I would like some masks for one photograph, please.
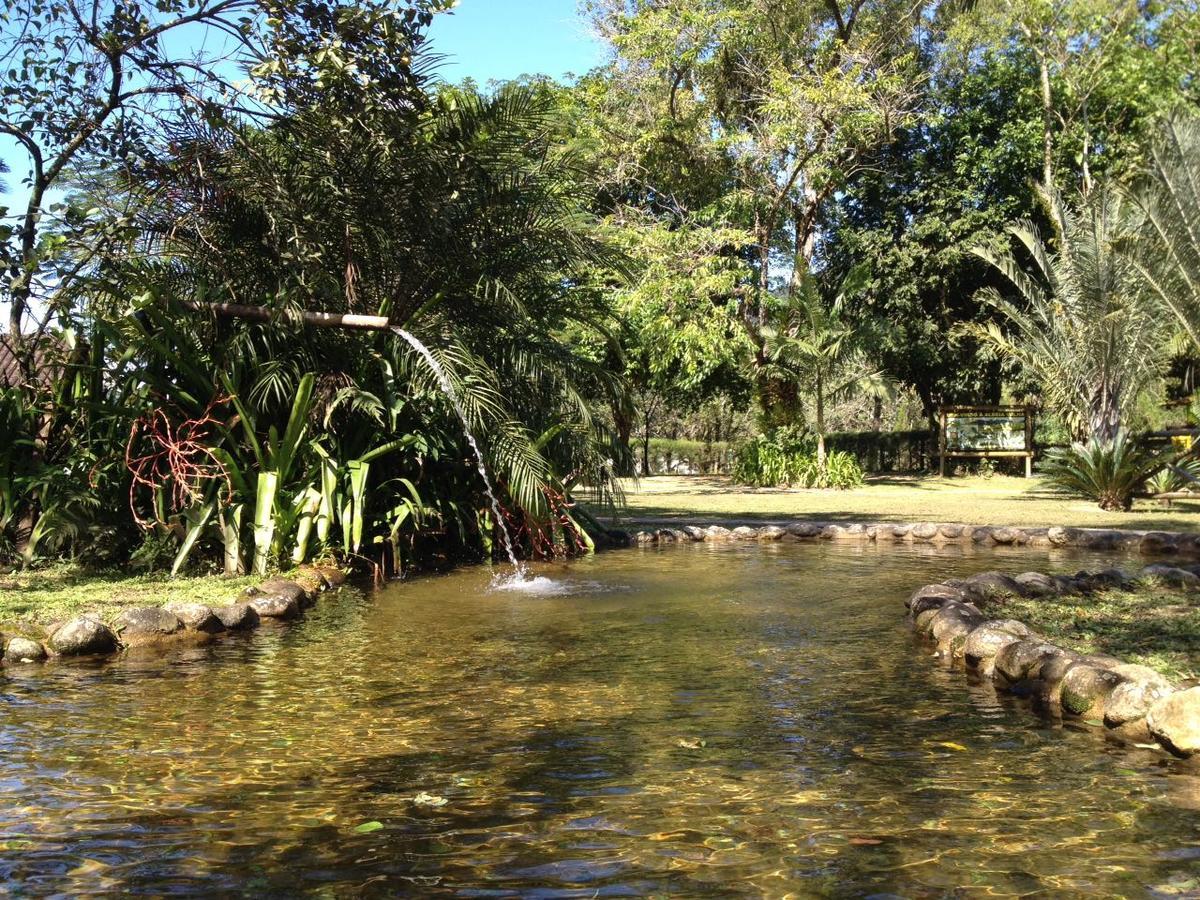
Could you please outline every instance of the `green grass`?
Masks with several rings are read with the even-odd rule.
[[[215,606],[231,603],[246,586],[261,580],[248,577],[232,579],[215,576],[184,577],[171,579],[164,574],[132,576],[119,572],[88,572],[68,563],[48,568],[0,575],[0,632],[38,635],[50,624],[84,612],[95,613],[108,622],[123,608],[159,606],[175,600],[204,603]]]
[[[750,520],[803,519],[826,521],[954,522],[967,524],[1036,527],[1059,525],[1077,527],[1188,531],[1200,529],[1200,505],[1189,502],[1167,507],[1156,501],[1140,500],[1129,513],[1101,511],[1095,503],[1057,494],[1038,478],[997,477],[873,476],[864,487],[845,491],[834,491],[744,487],[720,476],[657,476],[625,483],[627,508],[616,518],[616,524],[658,519],[701,520]]]
[[[1037,598],[999,598],[979,604],[984,612],[992,616],[1019,620],[1057,644],[1078,652],[1110,655],[1124,661],[1150,666],[1170,678],[1189,682],[1200,678],[1200,607],[1185,595],[1162,588],[1149,587],[1132,591],[1106,591],[1090,595]]]

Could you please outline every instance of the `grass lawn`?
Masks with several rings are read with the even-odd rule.
[[[1131,513],[1105,512],[1091,502],[1059,496],[1037,478],[1028,479],[997,475],[992,477],[880,476],[870,478],[864,487],[847,491],[836,491],[743,487],[722,476],[655,476],[625,483],[626,507],[614,520],[615,525],[660,519],[768,521],[786,519],[829,521],[951,522],[978,525],[1002,525],[1031,527],[1062,526],[1148,530],[1200,530],[1200,503],[1177,503],[1169,509],[1156,501],[1138,501]]]
[[[1105,591],[1090,595],[1034,598],[999,598],[982,603],[981,607],[989,616],[1017,619],[1055,643],[1078,652],[1111,655],[1121,660],[1150,666],[1170,678],[1190,682],[1200,678],[1200,606],[1190,602],[1188,596],[1162,588],[1147,587],[1136,591]]]
[[[85,572],[70,564],[62,564],[50,568],[10,574],[0,574],[0,631],[38,635],[49,624],[83,612],[94,612],[108,622],[123,608],[157,606],[178,600],[218,606],[232,602],[245,587],[263,579],[247,577],[232,579],[215,576],[184,577],[171,579],[164,574],[133,576],[119,572]]]

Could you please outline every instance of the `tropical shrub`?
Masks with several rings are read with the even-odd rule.
[[[1120,430],[1111,442],[1092,440],[1085,444],[1077,443],[1066,449],[1051,452],[1043,468],[1045,474],[1051,484],[1066,492],[1097,501],[1101,509],[1113,511],[1128,511],[1131,507],[1134,496],[1163,465],[1162,459],[1141,446]]]
[[[824,488],[847,489],[860,486],[864,479],[861,466],[852,454],[839,451],[828,452],[822,464],[811,438],[801,439],[787,436],[775,437],[761,435],[738,446],[734,459],[733,478],[741,483],[756,486],[780,486],[795,485],[805,488]]]
[[[1153,495],[1176,492],[1196,487],[1197,483],[1184,476],[1179,470],[1196,479],[1200,479],[1200,460],[1193,458],[1167,458],[1161,460],[1164,464],[1162,468],[1150,477],[1146,483],[1146,490]]]

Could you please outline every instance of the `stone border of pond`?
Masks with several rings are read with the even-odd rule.
[[[961,663],[964,674],[990,680],[999,691],[1030,699],[1038,709],[1063,718],[1099,720],[1114,737],[1144,746],[1152,741],[1175,756],[1186,758],[1200,753],[1200,687],[1181,689],[1150,667],[1126,663],[1110,656],[1078,653],[1048,642],[1022,622],[1011,619],[989,619],[976,604],[1006,596],[1034,597],[1077,596],[1083,599],[1107,590],[1136,588],[1151,580],[1188,591],[1200,590],[1200,564],[1167,565],[1160,563],[1147,566],[1135,575],[1119,569],[1053,576],[1033,571],[1012,576],[990,571],[967,578],[923,585],[905,601],[917,635],[935,645],[939,656],[953,664]]]
[[[1030,528],[926,522],[913,524],[794,521],[786,524],[740,525],[732,528],[725,525],[697,523],[637,530],[629,536],[634,545],[646,545],[686,541],[777,541],[784,540],[927,543],[932,545],[1066,547],[1108,551],[1133,550],[1149,555],[1200,555],[1200,533],[1079,528],[1056,526],[1045,528]]]
[[[6,665],[35,663],[58,657],[94,657],[111,655],[136,647],[169,647],[184,643],[204,643],[222,633],[249,630],[260,626],[264,620],[290,620],[296,618],[324,592],[336,589],[346,581],[346,573],[332,566],[307,566],[299,569],[288,578],[273,578],[244,591],[240,599],[222,607],[213,608],[200,603],[172,602],[160,607],[132,607],[121,611],[112,622],[104,622],[98,615],[86,613],[51,626],[44,640],[26,635],[0,635],[0,658]]]

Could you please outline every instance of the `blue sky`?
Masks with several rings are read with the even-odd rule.
[[[436,52],[447,58],[440,72],[447,81],[457,81],[470,76],[483,84],[492,79],[510,79],[523,74],[543,73],[559,79],[567,73],[583,74],[602,60],[602,47],[590,36],[586,23],[578,13],[576,0],[461,0],[451,13],[437,16],[429,33]]]

